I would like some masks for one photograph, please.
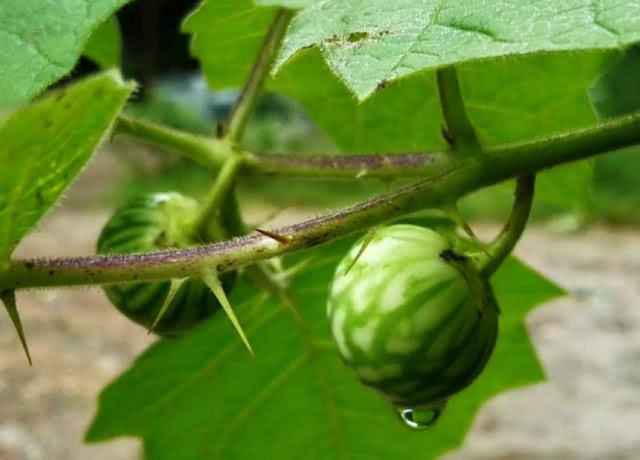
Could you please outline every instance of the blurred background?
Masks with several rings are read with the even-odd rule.
[[[537,199],[533,221],[516,252],[528,263],[568,290],[570,296],[538,308],[528,319],[528,328],[550,381],[531,387],[508,392],[489,402],[478,415],[465,445],[446,459],[640,459],[640,266],[640,146],[597,158],[589,164],[593,180],[581,200]],[[11,325],[6,321],[0,321],[0,459],[135,459],[140,455],[137,440],[122,440],[86,447],[80,441],[94,411],[98,391],[125,368],[154,339],[111,308],[99,288],[43,290],[19,294],[31,305],[22,312],[36,366],[28,369]],[[134,115],[196,133],[213,134],[218,123],[225,121],[237,95],[237,90],[209,91],[196,61],[188,55],[189,37],[179,32],[180,21],[198,1],[145,0],[129,4],[118,13],[124,49],[123,73],[141,83],[141,89],[127,110]],[[17,255],[23,257],[93,254],[98,233],[114,207],[138,195],[154,191],[175,190],[202,197],[211,182],[211,174],[178,154],[156,150],[121,136],[106,143],[60,205],[19,248]],[[385,190],[389,185],[373,182],[333,182],[284,179],[242,178],[239,191],[246,220],[254,226],[276,218],[277,222],[298,221]],[[263,97],[245,136],[245,145],[252,151],[315,154],[337,153],[338,147],[295,101],[282,95],[269,93]],[[606,72],[592,81],[589,91],[594,113],[603,120],[640,109],[640,51],[633,48],[613,61]],[[495,234],[511,206],[510,183],[469,196],[460,204],[464,215],[482,238]],[[67,81],[97,70],[95,63],[83,57]],[[564,193],[560,183],[556,195]]]

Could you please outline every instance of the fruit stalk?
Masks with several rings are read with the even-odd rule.
[[[485,247],[483,252],[479,254],[476,264],[478,271],[486,280],[497,270],[504,260],[512,251],[522,234],[526,226],[530,213],[534,196],[535,182],[535,175],[528,175],[517,178],[513,208],[508,221],[504,226],[500,233],[492,243]]]

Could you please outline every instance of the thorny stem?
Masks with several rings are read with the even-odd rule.
[[[50,286],[102,284],[131,281],[168,279],[196,275],[204,269],[215,266],[219,273],[276,256],[314,246],[392,220],[421,209],[440,206],[444,201],[505,180],[535,173],[554,166],[586,158],[640,142],[640,115],[636,114],[593,127],[539,141],[493,149],[484,152],[481,158],[470,157],[458,162],[446,171],[348,208],[298,224],[275,230],[279,234],[290,236],[290,241],[285,244],[261,235],[252,235],[216,244],[186,249],[143,254],[100,256],[46,260],[15,260],[0,277],[0,290]]]
[[[353,156],[327,155],[313,156],[252,153],[240,150],[242,161],[239,175],[262,175],[333,179],[373,178],[380,179],[411,178],[423,178],[438,175],[460,165],[465,159],[452,152],[357,155]],[[535,141],[485,149],[482,153],[488,156],[520,156],[524,154],[533,158],[538,154],[541,164],[555,165],[554,158],[574,155],[578,159],[588,157],[640,143],[640,112],[583,129]],[[124,125],[121,118],[116,127],[116,132],[124,132],[161,147],[178,151],[195,160],[203,158],[201,162],[216,172],[233,152],[232,147],[220,140],[201,137],[171,129],[163,126],[126,117]],[[169,132],[160,134],[160,129]]]
[[[262,92],[266,78],[277,53],[288,26],[294,14],[293,10],[281,8],[277,12],[264,41],[248,78],[233,109],[226,137],[234,144],[240,141],[247,123],[254,111],[258,99]]]
[[[478,271],[484,278],[488,279],[500,266],[504,260],[511,252],[520,238],[526,226],[530,213],[534,195],[535,181],[535,175],[528,175],[517,178],[513,208],[509,219],[496,239],[484,249],[484,253],[481,253],[477,264]]]

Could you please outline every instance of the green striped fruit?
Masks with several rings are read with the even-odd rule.
[[[357,243],[338,265],[331,288],[327,309],[333,336],[343,360],[352,368],[362,382],[380,392],[398,409],[432,409],[436,416],[451,396],[469,385],[479,374],[487,363],[496,341],[498,309],[488,283],[480,278],[465,257],[454,253],[448,241],[433,230],[411,225],[395,225],[378,230],[357,261],[353,263],[363,243]]]
[[[155,194],[137,199],[117,210],[103,228],[97,243],[97,252],[104,254],[117,254],[149,252],[172,248],[181,248],[195,245],[188,236],[198,212],[198,203],[193,199],[174,192]],[[176,336],[183,333],[218,310],[221,306],[210,290],[201,280],[189,279],[183,283],[161,319],[153,331],[163,336]],[[126,316],[149,329],[157,316],[169,291],[170,282],[161,282],[130,283],[106,286],[104,290],[111,303]],[[235,278],[235,273],[227,273],[221,279],[226,292],[231,288]]]

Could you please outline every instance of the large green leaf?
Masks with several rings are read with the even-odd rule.
[[[130,0],[1,0],[0,5],[0,82],[0,109],[27,101],[41,90],[69,72],[81,54],[86,40],[95,28]]]
[[[120,67],[122,55],[122,43],[119,25],[116,16],[112,16],[93,31],[86,44],[83,54],[92,60],[102,68],[107,69],[113,67]]]
[[[535,305],[559,295],[562,291],[530,269],[511,258],[495,277],[494,284],[502,310],[499,341],[487,369],[475,383],[452,400],[437,426],[427,432],[415,432],[403,426],[391,409],[380,396],[362,386],[341,361],[330,337],[325,304],[330,281],[337,262],[352,241],[340,241],[306,253],[316,264],[294,278],[292,290],[302,318],[297,322],[286,307],[247,284],[237,286],[233,296],[236,309],[256,352],[255,359],[249,355],[223,315],[217,315],[202,326],[178,340],[159,341],[137,359],[134,365],[107,388],[100,397],[98,413],[87,434],[88,441],[99,441],[118,436],[138,436],[144,441],[146,459],[159,459],[360,459],[433,458],[459,445],[480,405],[493,395],[507,389],[542,380],[543,374],[527,336],[523,322],[524,316]]]
[[[623,47],[640,39],[640,3],[634,1],[604,0],[572,0],[568,1],[546,0],[529,1],[449,0],[355,0],[347,2],[340,0],[328,0],[303,10],[292,22],[278,62],[282,64],[299,50],[312,46],[318,46],[332,69],[361,100],[372,94],[380,82],[396,79],[418,71],[479,59],[501,56],[542,52]]]
[[[89,78],[65,89],[58,91],[35,103],[15,111],[0,124],[0,234],[0,271],[7,262],[11,253],[17,244],[55,202],[86,163],[107,131],[133,89],[135,84],[123,82],[119,74],[113,71]]]

